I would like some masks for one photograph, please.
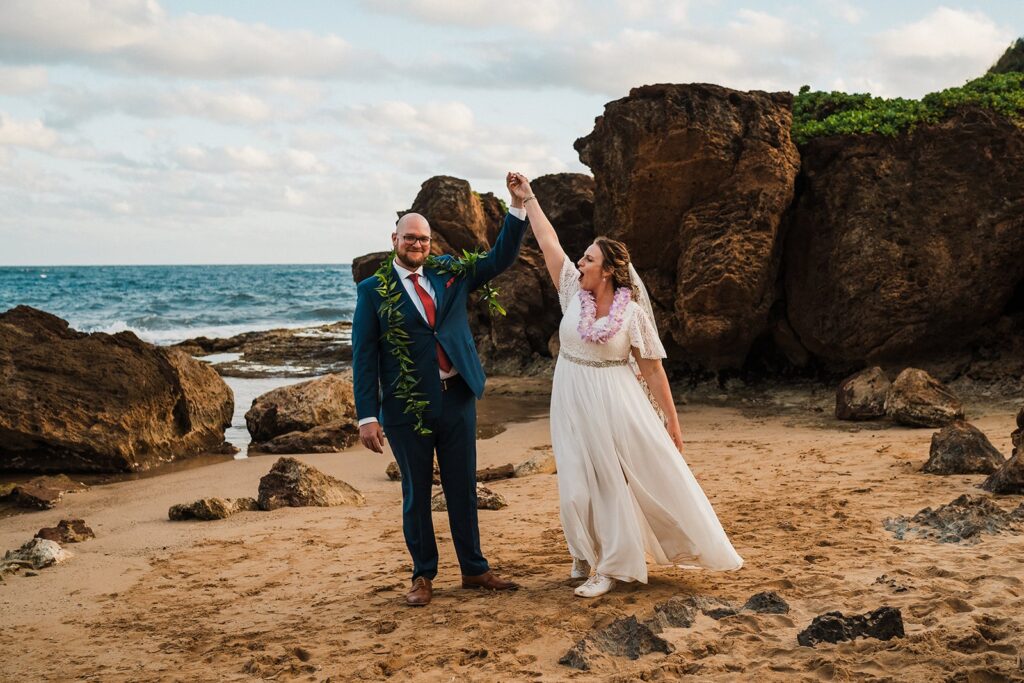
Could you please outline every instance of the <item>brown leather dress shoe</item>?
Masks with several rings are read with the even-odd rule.
[[[432,595],[432,585],[430,580],[421,576],[415,579],[410,590],[406,596],[406,601],[409,606],[425,606],[431,601]]]
[[[462,588],[480,588],[497,591],[502,590],[514,590],[518,589],[518,584],[500,578],[492,571],[489,570],[481,575],[473,576],[462,575]]]

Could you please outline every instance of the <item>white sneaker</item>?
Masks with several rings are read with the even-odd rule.
[[[588,562],[583,559],[574,558],[572,568],[570,574],[570,579],[585,579],[590,576],[591,568]]]
[[[574,590],[574,594],[580,597],[589,598],[597,597],[607,593],[614,587],[615,581],[613,578],[605,576],[599,573],[596,573],[585,582]]]

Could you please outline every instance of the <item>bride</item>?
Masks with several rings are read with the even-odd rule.
[[[590,578],[573,592],[580,597],[595,597],[609,592],[618,581],[647,583],[647,554],[658,564],[725,570],[738,569],[743,563],[726,536],[711,505],[681,456],[682,436],[668,380],[660,360],[666,355],[658,335],[646,290],[629,261],[625,244],[599,236],[575,265],[562,249],[555,231],[532,192],[528,178],[511,172],[506,181],[517,202],[525,209],[558,295],[563,315],[559,329],[560,349],[553,380],[550,416],[552,444],[557,464],[561,522],[573,562],[571,578]],[[663,422],[631,366],[632,356],[668,424]]]

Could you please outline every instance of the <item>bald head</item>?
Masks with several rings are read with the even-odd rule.
[[[414,270],[423,265],[430,252],[431,229],[426,218],[419,213],[409,213],[402,216],[396,224],[396,229],[392,236],[393,245],[398,261],[408,269]]]
[[[417,228],[421,231],[425,230],[428,236],[430,232],[430,227],[428,221],[423,215],[416,213],[406,213],[398,221],[396,225],[396,233],[401,236],[407,230],[411,228]]]

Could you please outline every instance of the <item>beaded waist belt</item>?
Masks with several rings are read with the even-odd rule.
[[[595,360],[579,358],[567,353],[564,351],[559,351],[559,357],[580,365],[591,367],[608,367],[623,366],[628,364],[628,359],[610,360]]]

